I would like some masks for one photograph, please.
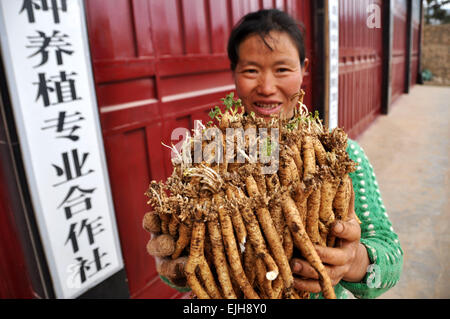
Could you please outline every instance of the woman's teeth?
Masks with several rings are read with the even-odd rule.
[[[278,103],[274,104],[269,104],[255,103],[256,106],[261,108],[270,109],[275,108],[279,105]]]

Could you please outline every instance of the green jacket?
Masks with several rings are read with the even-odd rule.
[[[401,248],[397,234],[395,233],[383,203],[374,172],[373,168],[363,150],[357,142],[349,139],[348,142],[347,152],[352,160],[358,163],[357,171],[350,173],[355,194],[355,212],[361,221],[361,242],[367,249],[370,261],[370,265],[366,275],[360,283],[353,283],[342,281],[335,286],[335,292],[338,299],[344,299],[348,297],[347,290],[351,292],[356,298],[376,298],[394,286],[399,280],[403,265],[403,252]],[[174,286],[166,278],[162,278],[165,283],[182,292],[190,291],[188,289]],[[324,298],[320,292],[319,294],[311,294],[311,298]]]
[[[353,283],[342,281],[335,286],[335,290],[337,298],[347,298],[347,290],[351,292],[356,298],[376,298],[394,286],[399,280],[403,265],[403,252],[397,235],[394,231],[385,207],[382,200],[375,174],[373,168],[363,150],[357,142],[349,139],[348,142],[347,152],[352,160],[358,163],[357,171],[350,173],[355,194],[355,212],[361,221],[361,242],[367,249],[371,265],[369,267],[366,275],[360,283]],[[322,298],[322,294],[312,294],[312,298]]]

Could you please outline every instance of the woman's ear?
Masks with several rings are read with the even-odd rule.
[[[305,58],[302,68],[302,74],[304,74],[308,68],[309,64],[309,59],[307,58]]]

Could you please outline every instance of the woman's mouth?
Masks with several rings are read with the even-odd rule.
[[[265,103],[261,102],[253,102],[253,107],[257,113],[267,116],[280,112],[282,105],[282,103],[276,102]]]

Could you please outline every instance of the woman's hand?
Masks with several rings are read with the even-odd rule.
[[[361,229],[354,211],[354,194],[352,189],[352,196],[349,207],[348,220],[344,222],[340,221],[335,222],[331,229],[331,233],[336,236],[336,247],[333,248],[316,245],[315,248],[325,267],[330,277],[333,287],[342,280],[353,282],[358,282],[363,279],[370,263],[365,246],[360,243]],[[295,286],[298,290],[316,293],[321,291],[317,273],[314,269],[306,260],[293,258],[291,262],[292,271],[296,275],[294,279]]]

